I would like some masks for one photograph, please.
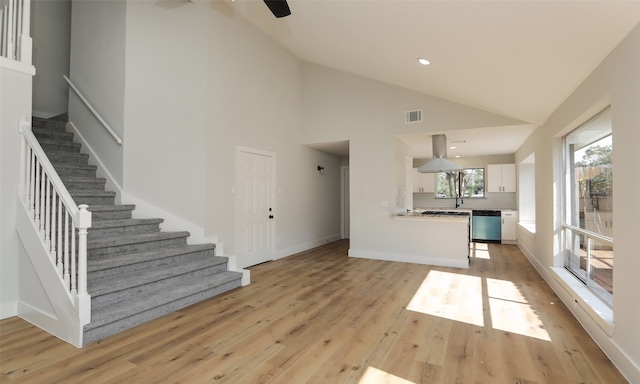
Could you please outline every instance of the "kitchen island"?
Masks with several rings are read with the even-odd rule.
[[[392,215],[395,225],[394,235],[395,239],[400,241],[399,249],[395,249],[394,256],[395,260],[425,264],[464,268],[468,268],[469,264],[470,240],[470,224],[471,210],[436,211],[430,210],[426,211]]]

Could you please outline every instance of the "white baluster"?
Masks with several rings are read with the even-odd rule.
[[[39,205],[40,199],[40,176],[41,170],[40,163],[36,157],[35,172],[35,186],[34,184],[35,194],[34,200],[35,210],[34,221],[37,229],[40,225],[40,203]]]
[[[5,16],[6,12],[6,5],[0,9],[0,56],[5,56],[5,49],[4,51],[5,42],[6,38],[4,32],[4,27],[6,24],[6,20]]]
[[[57,261],[56,265],[58,272],[59,277],[62,278],[62,267],[63,245],[63,231],[62,224],[63,226],[62,216],[63,210],[62,199],[58,199],[58,214],[57,225],[58,229],[57,254],[56,253]]]
[[[39,227],[41,239],[44,239],[46,218],[45,213],[45,200],[47,180],[48,178],[45,171],[44,167],[41,166],[41,173],[42,173],[39,186],[40,192],[39,212],[40,214],[40,223]]]
[[[51,205],[52,212],[51,213],[51,239],[50,254],[52,262],[56,262],[56,231],[58,223],[56,212],[56,202],[60,199],[55,189],[53,191]]]
[[[31,191],[31,160],[32,154],[31,156],[32,151],[25,139],[26,147],[26,154],[25,185],[25,203],[28,209],[31,207],[31,198],[32,200]]]
[[[77,279],[76,274],[76,258],[78,255],[76,247],[76,227],[74,222],[72,222],[72,238],[70,268],[70,273],[71,279],[70,290],[71,294],[75,296],[77,294],[76,279]]]
[[[61,253],[58,257],[58,273],[62,279],[64,276],[64,263],[68,256],[69,252],[69,216],[65,207],[64,216],[64,235],[62,235],[62,241],[64,241],[64,245]]]
[[[50,242],[51,224],[51,191],[53,187],[50,177],[46,177],[46,181],[45,186],[46,190],[45,207],[45,235],[44,239],[46,248],[50,250],[51,240]]]
[[[20,48],[19,43],[21,33],[22,29],[22,6],[23,0],[16,0],[15,7],[15,24],[14,28],[15,32],[15,38],[16,60],[20,61],[18,53]]]
[[[86,324],[90,322],[91,314],[91,305],[90,296],[87,290],[87,228],[91,226],[91,212],[87,211],[88,206],[82,203],[79,207],[78,220],[77,220],[79,232],[78,272],[78,292],[76,297],[79,314],[82,324]]]
[[[22,15],[22,27],[20,39],[20,56],[19,60],[24,63],[31,64],[32,60],[32,40],[30,36],[30,6],[31,0],[23,0]]]
[[[37,164],[35,154],[31,149],[30,164],[30,188],[29,186],[30,192],[30,202],[29,206],[30,210],[30,218],[35,221],[35,200],[36,202],[35,193],[35,188],[36,180],[35,182]]]
[[[70,245],[69,222],[69,215],[68,211],[65,211],[65,238],[64,257],[62,266],[63,270],[63,281],[64,279],[66,289],[69,290],[70,283],[69,278],[69,272],[68,268],[69,264],[69,249]],[[70,235],[74,237],[73,233]]]
[[[22,25],[22,34],[25,35],[29,36],[30,34],[30,4],[31,0],[23,0]]]
[[[13,31],[14,9],[14,0],[9,0],[9,7],[8,12],[7,43],[6,56],[10,59],[15,60],[14,51],[14,40]]]

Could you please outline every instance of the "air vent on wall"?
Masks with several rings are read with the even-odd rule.
[[[414,110],[406,111],[405,114],[405,123],[409,123],[422,122],[422,109],[418,109],[420,110]]]

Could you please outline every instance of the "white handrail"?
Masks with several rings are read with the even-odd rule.
[[[117,134],[92,106],[91,104],[84,96],[80,91],[66,75],[62,75],[65,80],[77,95],[100,122],[116,141],[118,144],[122,145],[122,140]]]
[[[91,315],[91,301],[87,289],[87,230],[91,225],[91,213],[86,205],[77,206],[32,132],[28,119],[21,119],[19,131],[22,137],[19,196],[29,211],[29,216],[34,226],[39,232],[39,236],[53,264],[57,270],[58,276],[77,309],[82,324],[89,324]],[[76,229],[79,240],[76,245]]]

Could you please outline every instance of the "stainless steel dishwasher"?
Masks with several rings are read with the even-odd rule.
[[[477,242],[501,242],[501,210],[472,210],[472,241]]]

